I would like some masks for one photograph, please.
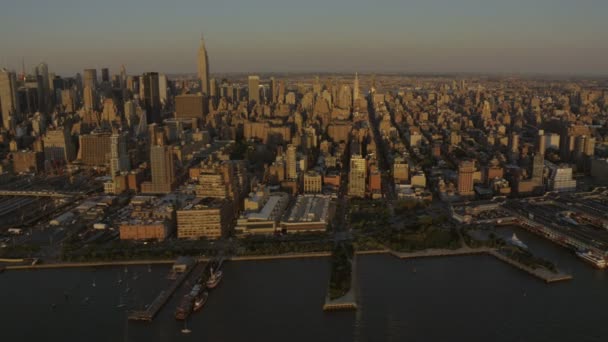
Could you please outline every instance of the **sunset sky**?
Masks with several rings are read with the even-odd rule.
[[[125,64],[129,73],[156,71],[168,73],[195,72],[197,50],[201,33],[204,33],[212,72],[321,71],[352,72],[477,72],[546,73],[608,75],[608,0],[502,0],[303,0],[297,1],[275,0],[177,0],[171,1],[149,0],[57,0],[51,1],[33,0],[3,1],[0,12],[0,66],[20,70],[22,57],[29,68],[42,61],[47,62],[51,71],[68,76],[89,67],[109,67],[114,74],[121,64]]]

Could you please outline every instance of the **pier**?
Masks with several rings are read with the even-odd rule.
[[[459,256],[464,255],[468,255],[485,254],[495,250],[491,248],[476,248],[462,247],[457,249],[452,250],[448,249],[430,249],[414,252],[398,252],[390,250],[389,253],[393,256],[400,259],[411,259],[415,258],[436,257]]]
[[[540,268],[536,269],[529,267],[514,260],[504,255],[499,252],[494,250],[487,253],[504,262],[509,264],[519,269],[548,283],[553,283],[557,282],[570,280],[573,278],[571,275],[560,273],[553,273],[548,270]]]
[[[356,301],[356,281],[357,276],[356,269],[356,253],[353,257],[351,265],[351,282],[349,291],[343,296],[332,300],[329,296],[329,288],[323,307],[323,311],[344,311],[357,310],[358,307]]]
[[[128,315],[128,320],[148,321],[152,321],[157,314],[168,301],[184,281],[196,268],[200,274],[205,268],[207,264],[198,263],[191,267],[190,267],[176,278],[167,289],[160,292],[159,294],[145,310],[141,310],[131,311]]]

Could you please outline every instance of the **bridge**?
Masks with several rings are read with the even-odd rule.
[[[0,190],[0,196],[4,196],[27,197],[45,197],[62,198],[66,198],[70,197],[83,195],[83,192],[60,192],[41,190],[43,191],[37,191],[15,190]]]

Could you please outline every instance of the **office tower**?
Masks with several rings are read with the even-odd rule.
[[[409,166],[407,161],[401,156],[397,156],[394,161],[393,166],[393,176],[395,184],[405,184],[409,183]]]
[[[150,157],[152,181],[143,183],[142,186],[142,192],[147,193],[170,193],[173,189],[175,180],[174,157],[170,146],[160,145],[150,147]]]
[[[218,94],[218,83],[216,79],[215,78],[211,78],[209,82],[210,82],[209,95],[211,97],[216,97]]]
[[[313,84],[313,93],[318,96],[322,95],[321,94],[322,88],[320,81],[319,76],[315,76],[315,78]]]
[[[511,133],[509,145],[511,153],[518,153],[519,151],[519,136],[516,132],[512,132],[514,133]]]
[[[122,88],[126,87],[127,75],[126,71],[126,67],[123,65],[122,64],[120,70],[120,74],[121,88]]]
[[[43,147],[46,161],[67,163],[73,161],[76,157],[76,151],[74,146],[72,143],[69,129],[61,127],[56,129],[47,131],[43,140]]]
[[[83,87],[89,87],[95,91],[96,91],[97,87],[97,73],[96,69],[86,69],[85,68],[84,73]]]
[[[271,77],[270,82],[270,89],[271,95],[270,95],[272,104],[273,103],[277,103],[278,95],[278,83],[274,77]]]
[[[297,165],[296,146],[290,144],[287,148],[286,155],[286,168],[287,178],[290,179],[297,179]]]
[[[350,162],[350,170],[349,177],[348,192],[350,196],[359,197],[365,197],[366,187],[367,169],[366,160],[359,154],[352,154]]]
[[[186,94],[182,95],[175,96],[175,118],[180,119],[190,119],[195,118],[199,120],[199,121],[203,121],[205,117],[205,97],[200,94]]]
[[[50,88],[49,73],[47,63],[41,62],[36,68],[36,74],[42,78],[41,93],[40,105],[41,109],[45,110],[51,95]]]
[[[544,155],[545,152],[547,147],[546,146],[546,142],[547,140],[544,133],[544,130],[540,130],[538,131],[537,144],[537,152]]]
[[[10,72],[3,68],[0,72],[0,109],[2,116],[2,124],[5,129],[10,130],[15,125],[20,112],[19,103],[17,97],[17,81],[15,72]]]
[[[110,81],[110,76],[109,69],[107,68],[102,68],[101,71],[102,83],[109,83]]]
[[[110,175],[113,176],[121,172],[125,171],[129,171],[130,167],[127,149],[127,138],[128,136],[126,132],[120,133],[115,133],[111,135],[110,156]]]
[[[161,119],[160,114],[160,110],[161,106],[159,90],[159,74],[156,72],[149,72],[143,74],[142,78],[143,96],[144,107],[146,111],[147,121],[149,123],[160,123]]]
[[[210,239],[217,239],[227,234],[233,221],[232,208],[230,201],[224,199],[208,198],[196,198],[193,202],[186,205],[183,209],[176,211],[177,233],[178,238],[198,239],[202,237]]]
[[[248,99],[249,103],[254,102],[257,104],[261,103],[260,102],[259,89],[260,80],[258,76],[253,75],[248,77]]]
[[[472,161],[461,161],[459,165],[458,172],[458,191],[460,195],[465,196],[474,195],[474,181],[473,179],[475,171],[475,163]]]
[[[83,91],[84,107],[85,111],[92,111],[96,110],[97,105],[96,107],[97,102],[96,97],[96,93],[94,89],[89,86],[85,86]]]
[[[286,90],[284,81],[280,80],[279,79],[278,90],[278,94],[277,103],[284,103],[285,95]]]
[[[205,45],[204,39],[205,38],[201,37],[200,48],[199,46],[197,63],[198,77],[201,83],[201,90],[204,95],[209,95],[209,63],[207,51]]]
[[[100,166],[104,165],[108,162],[108,158],[110,151],[111,140],[110,138],[111,134],[108,132],[99,132],[95,131],[90,134],[83,134],[79,136],[79,147],[78,158],[84,165],[91,166]]]
[[[543,154],[539,153],[538,153],[534,156],[533,160],[532,173],[532,180],[536,183],[540,185],[544,184],[543,183],[544,165],[544,158]]]
[[[353,86],[353,107],[359,97],[360,92],[359,85],[358,73],[356,73],[355,76],[355,78]]]
[[[165,74],[159,74],[159,96],[161,104],[166,104],[167,102],[168,91],[167,78]]]
[[[101,117],[102,122],[110,123],[115,122],[120,122],[120,118],[118,114],[117,109],[115,102],[112,98],[106,98],[103,103],[103,109]]]

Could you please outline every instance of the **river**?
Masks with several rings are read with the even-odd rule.
[[[192,333],[188,335],[181,334],[184,323],[175,321],[172,314],[179,300],[176,295],[151,323],[126,321],[126,309],[117,307],[122,303],[128,308],[141,308],[152,300],[167,283],[166,276],[170,266],[137,266],[105,268],[20,271],[8,271],[0,275],[2,340],[9,341],[213,341],[394,341],[605,341],[608,336],[608,325],[603,323],[608,301],[608,275],[579,261],[571,252],[519,229],[516,233],[535,253],[555,262],[560,269],[574,275],[573,281],[549,285],[489,256],[469,256],[408,260],[399,260],[387,255],[359,256],[357,297],[360,306],[357,312],[322,312],[322,308],[328,280],[329,267],[327,258],[287,260],[227,262],[224,267],[225,276],[219,287],[211,292],[209,300],[203,310],[191,316],[187,324]],[[511,228],[501,228],[499,234],[510,235]]]

